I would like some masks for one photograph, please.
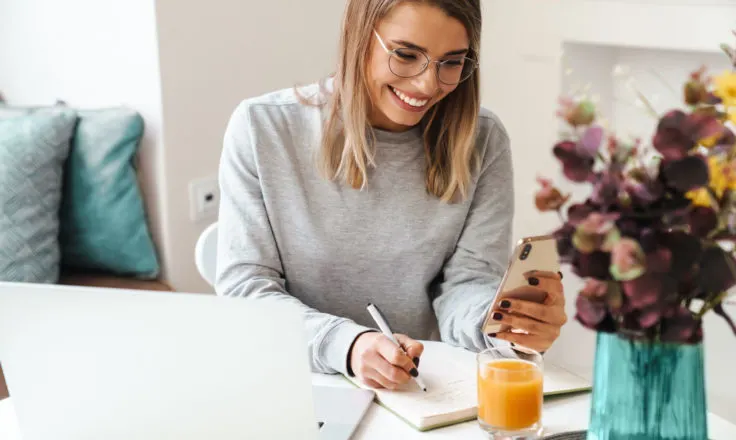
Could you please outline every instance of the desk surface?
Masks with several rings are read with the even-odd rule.
[[[474,421],[422,433],[414,429],[377,404],[373,404],[355,435],[353,440],[382,440],[388,438],[399,438],[403,440],[420,439],[487,439]],[[587,428],[590,393],[575,396],[558,398],[544,403],[543,421],[547,434],[583,429]],[[21,440],[11,398],[0,401],[0,440]],[[713,414],[709,414],[709,435],[712,440],[732,440],[736,438],[736,426]],[[320,385],[349,387],[348,382],[339,377],[314,374],[312,379],[314,384]]]

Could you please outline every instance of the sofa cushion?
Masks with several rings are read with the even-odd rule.
[[[79,121],[73,141],[66,170],[63,198],[60,216],[61,222],[61,232],[62,266],[75,270],[94,269],[119,275],[132,276],[144,279],[155,279],[159,274],[159,263],[155,247],[149,231],[144,205],[137,178],[135,159],[144,128],[143,120],[137,112],[123,107],[94,110],[78,110]]]
[[[124,107],[113,107],[100,109],[75,110],[79,120],[74,136],[65,170],[62,204],[60,214],[61,265],[73,271],[95,270],[123,276],[131,276],[142,279],[154,279],[159,276],[160,266],[154,243],[151,237],[136,172],[135,161],[144,128],[142,117],[134,110]],[[46,107],[17,107],[0,105],[0,118],[38,111]],[[56,107],[67,108],[61,101]]]
[[[61,108],[41,110],[30,114],[0,119],[0,244],[0,280],[22,282],[54,283],[58,281],[60,267],[59,228],[58,214],[60,207],[62,191],[63,168],[69,152],[70,142],[77,120],[75,112]]]

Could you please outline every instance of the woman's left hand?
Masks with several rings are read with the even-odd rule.
[[[520,289],[538,289],[546,293],[546,299],[542,304],[513,298],[505,298],[499,302],[494,310],[493,319],[509,325],[512,329],[497,334],[493,336],[541,352],[548,350],[558,337],[562,326],[567,322],[567,316],[565,310],[565,299],[560,273],[537,271],[532,271],[525,274],[529,284]],[[518,333],[519,329],[525,333]]]

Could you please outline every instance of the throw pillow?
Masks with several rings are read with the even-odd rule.
[[[97,271],[143,279],[156,279],[160,273],[160,265],[148,225],[143,201],[136,175],[135,159],[144,128],[142,117],[134,110],[122,107],[76,110],[78,121],[65,170],[60,225],[61,265],[72,271]],[[0,119],[38,111],[46,107],[14,107],[0,105]],[[64,102],[58,102],[55,107],[66,108]]]
[[[144,130],[143,118],[136,112],[126,108],[111,108],[95,110],[78,110],[79,121],[75,134],[66,169],[63,198],[60,215],[61,223],[60,240],[63,266],[72,269],[85,270],[92,269],[146,279],[154,279],[159,275],[160,267],[154,244],[149,231],[142,195],[139,186],[134,162]]]
[[[61,201],[64,162],[67,158],[77,118],[75,112],[62,108],[45,110],[0,120],[0,244],[0,280],[19,282],[56,283],[59,277],[60,253],[58,240],[59,226],[58,214]]]

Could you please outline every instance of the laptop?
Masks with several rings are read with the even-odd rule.
[[[23,440],[159,440],[166,439],[189,440],[271,439],[348,440],[355,431],[374,398],[374,392],[355,388],[313,386],[301,313],[292,305],[200,294],[140,291],[17,283],[0,283],[0,356]]]

